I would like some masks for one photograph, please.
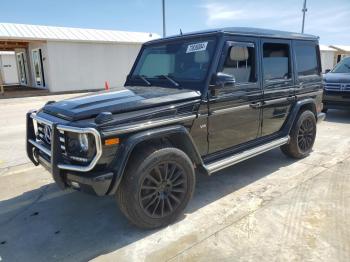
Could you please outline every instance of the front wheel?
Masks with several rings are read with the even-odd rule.
[[[117,192],[116,197],[119,207],[126,217],[135,225],[142,228],[156,228],[168,225],[182,214],[193,194],[195,183],[195,175],[193,165],[188,156],[182,151],[176,148],[169,147],[159,149],[153,148],[149,148],[133,156],[130,160],[122,181]]]
[[[311,151],[315,140],[316,134],[316,119],[314,114],[311,111],[307,110],[301,113],[296,121],[293,126],[290,133],[290,139],[289,143],[281,147],[282,152],[288,156],[299,159],[306,157]]]

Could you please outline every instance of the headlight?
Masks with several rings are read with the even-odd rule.
[[[89,162],[94,156],[96,152],[96,149],[95,140],[92,134],[86,134],[70,132],[65,132],[66,136],[67,154],[70,159],[80,162]]]
[[[83,152],[87,152],[89,148],[89,146],[88,135],[86,134],[79,134],[78,138],[79,136],[79,139],[80,147]]]

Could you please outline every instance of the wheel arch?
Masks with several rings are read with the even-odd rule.
[[[185,152],[193,162],[196,167],[199,167],[201,172],[204,165],[202,159],[192,138],[185,126],[177,125],[176,126],[172,126],[155,129],[144,131],[130,135],[124,142],[122,142],[115,158],[113,170],[114,172],[114,176],[110,186],[107,192],[108,195],[114,195],[123,177],[125,169],[130,158],[137,148],[149,145],[150,146],[159,147],[165,144],[179,149]]]
[[[293,106],[289,115],[289,117],[285,124],[283,129],[287,136],[289,134],[292,127],[295,121],[300,113],[306,110],[310,110],[314,114],[316,119],[317,119],[317,110],[316,103],[315,99],[311,98],[307,98],[296,102],[294,106]]]

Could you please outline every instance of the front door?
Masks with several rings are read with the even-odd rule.
[[[27,63],[26,59],[25,54],[24,52],[20,52],[16,54],[17,61],[18,73],[19,79],[19,83],[22,85],[26,85],[28,84],[27,71]]]
[[[209,153],[218,152],[255,139],[259,136],[260,118],[260,110],[259,105],[262,98],[262,91],[260,86],[257,72],[259,67],[258,52],[258,43],[255,39],[246,37],[231,37],[227,39],[223,56],[218,68],[218,72],[232,75],[235,80],[235,84],[231,86],[222,87],[213,92],[209,92],[209,117],[208,121],[209,129]]]
[[[42,57],[41,49],[34,49],[36,50],[32,50],[32,57],[34,73],[34,80],[36,87],[45,87],[45,83],[43,70]]]
[[[262,136],[266,136],[276,134],[282,127],[288,115],[294,98],[294,89],[293,68],[291,46],[291,41],[287,40],[283,40],[263,39],[261,44],[263,81],[263,91],[264,93],[263,98],[264,102],[263,109]]]

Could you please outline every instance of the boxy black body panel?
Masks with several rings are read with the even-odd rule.
[[[61,187],[75,187],[79,185],[80,190],[91,191],[98,195],[115,194],[131,155],[146,143],[153,143],[176,147],[184,151],[192,160],[199,173],[211,174],[207,165],[231,155],[240,153],[279,138],[287,137],[292,126],[300,111],[306,108],[310,110],[322,121],[322,82],[317,37],[277,31],[241,28],[228,28],[218,30],[193,33],[156,40],[144,44],[131,71],[130,76],[138,68],[138,64],[142,59],[142,53],[149,47],[155,47],[183,41],[200,42],[200,48],[205,50],[207,38],[215,42],[215,49],[208,61],[207,56],[191,54],[196,47],[187,48],[186,54],[190,54],[200,67],[196,72],[206,72],[203,80],[183,80],[172,75],[145,79],[142,75],[137,78],[128,77],[124,89],[104,91],[85,96],[48,104],[38,111],[27,113],[27,154],[34,164],[41,164],[47,167]],[[91,168],[87,163],[81,168],[72,165],[67,157],[68,142],[60,136],[67,125],[75,132],[86,132],[100,140],[101,144],[95,142],[97,161]],[[42,118],[52,126],[51,146],[45,148],[45,144],[38,135],[33,121],[42,121]],[[315,65],[303,65],[303,61],[297,61],[296,44],[315,51]],[[222,73],[233,72],[236,79],[228,84],[218,84],[216,78]],[[117,138],[120,143],[111,146],[105,143],[109,138]],[[174,85],[174,80],[180,82],[179,86]],[[185,70],[181,65],[175,65]],[[307,67],[304,71],[300,67]]]

